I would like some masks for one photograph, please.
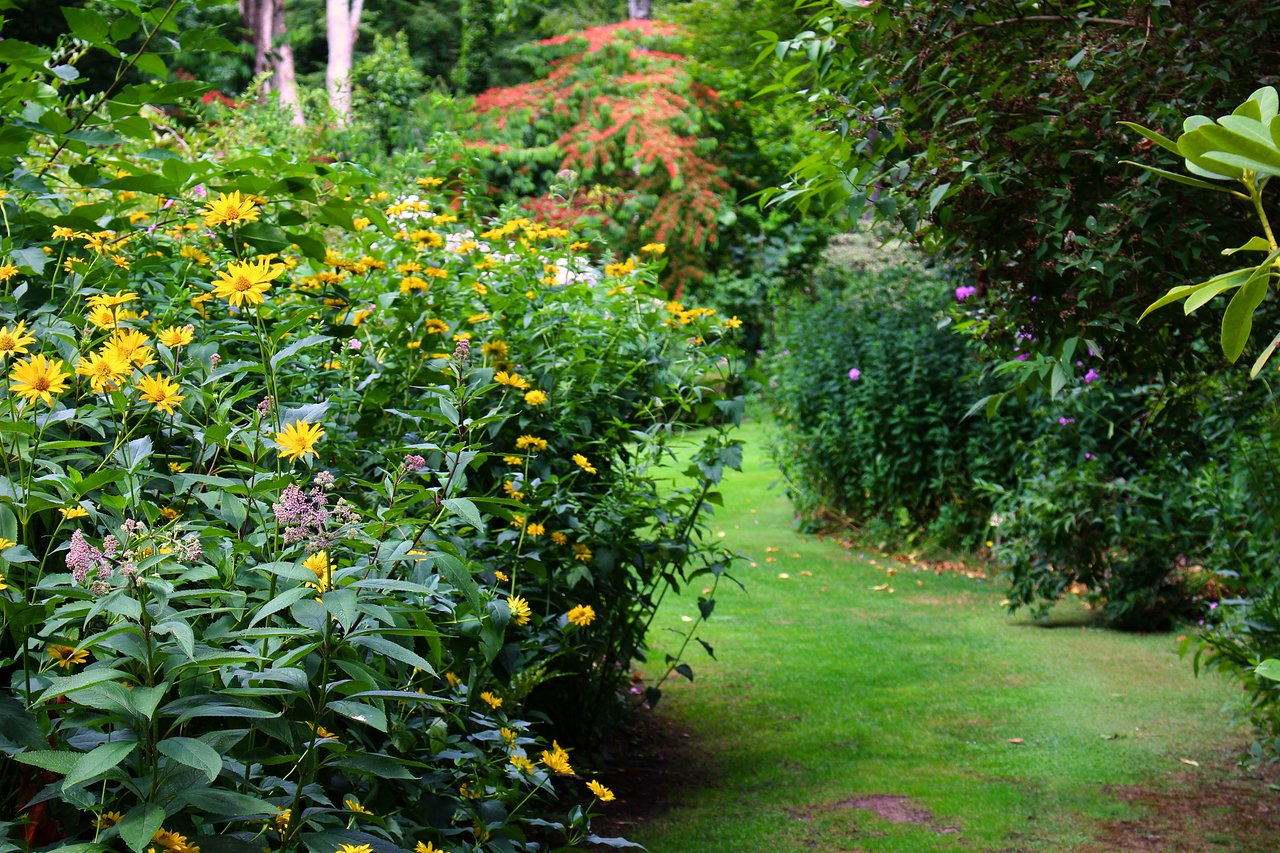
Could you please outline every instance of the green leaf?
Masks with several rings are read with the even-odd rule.
[[[109,23],[103,15],[93,9],[64,6],[60,9],[71,29],[72,34],[96,46],[101,46],[109,44]]]
[[[270,816],[278,812],[277,808],[265,800],[231,791],[216,789],[199,789],[185,792],[178,797],[177,803],[189,805],[198,810],[225,817],[243,817]]]
[[[482,518],[475,504],[469,498],[448,498],[442,502],[445,507],[460,517],[467,523],[483,533],[486,528]]]
[[[286,590],[280,593],[260,608],[249,625],[250,629],[269,616],[292,605],[301,600],[316,594],[316,590],[306,587],[299,587]],[[313,580],[315,575],[309,570],[305,570]]]
[[[1231,187],[1215,184],[1195,178],[1133,161],[1123,160],[1121,164],[1136,166],[1159,176],[1193,187],[1221,192],[1231,193],[1236,192]]]
[[[1173,153],[1182,156],[1177,146],[1173,141],[1159,133],[1148,129],[1135,123],[1126,121],[1117,122],[1120,126],[1125,127],[1138,133],[1148,140]],[[1141,165],[1134,162],[1133,165]]]
[[[333,336],[321,335],[312,335],[292,343],[271,357],[270,363],[273,367],[277,367],[284,361],[295,355],[304,348],[320,343],[324,343],[334,340]]]
[[[209,782],[213,782],[221,771],[223,765],[221,756],[209,745],[196,739],[184,737],[173,737],[162,741],[156,746],[161,753],[184,765],[202,771]]]
[[[388,722],[385,712],[380,708],[367,704],[345,700],[336,700],[328,702],[326,707],[338,714],[353,720],[370,726],[384,733],[388,732]]]
[[[349,638],[350,643],[417,668],[431,675],[435,675],[435,670],[429,662],[411,650],[395,642],[376,636],[354,636]]]
[[[141,853],[148,846],[156,832],[160,829],[166,816],[164,808],[153,803],[144,803],[135,806],[125,815],[118,825],[119,837],[136,853]]]
[[[1245,346],[1251,330],[1254,313],[1265,297],[1269,286],[1269,277],[1265,271],[1270,269],[1270,260],[1258,269],[1263,274],[1256,274],[1236,292],[1224,313],[1221,332],[1221,344],[1225,357],[1233,363],[1238,359]]]
[[[70,773],[83,753],[64,750],[40,750],[20,753],[14,756],[16,761],[43,769],[64,776]]]
[[[78,690],[107,681],[115,680],[119,681],[128,680],[132,678],[129,674],[112,668],[89,669],[66,678],[52,678],[50,686],[43,691],[38,698],[37,702],[43,702],[53,697],[70,694]]]
[[[137,747],[137,741],[111,741],[103,744],[80,756],[75,765],[62,781],[62,786],[64,790],[96,779],[116,767]]]
[[[1222,250],[1222,254],[1228,256],[1243,251],[1252,251],[1271,252],[1272,248],[1268,240],[1260,236],[1253,236],[1244,244],[1235,248]]]
[[[1255,672],[1257,675],[1275,681],[1280,681],[1280,659],[1271,658],[1263,661],[1256,667]]]

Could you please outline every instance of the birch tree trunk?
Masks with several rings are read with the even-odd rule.
[[[364,0],[326,0],[328,59],[326,71],[326,86],[331,107],[336,114],[341,125],[349,120],[351,112],[351,74],[354,50]]]
[[[629,12],[630,18],[635,19],[651,19],[651,13],[652,0],[628,0]]]
[[[284,0],[240,0],[239,9],[244,23],[249,32],[254,51],[253,69],[255,77],[265,77],[264,93],[276,92],[282,103],[291,110],[294,124],[301,126],[305,123],[298,96],[292,49],[287,37],[284,21]]]

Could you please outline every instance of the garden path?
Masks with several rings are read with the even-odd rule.
[[[842,852],[923,851],[1276,851],[1280,837],[1280,801],[1265,783],[1234,768],[1248,738],[1230,728],[1222,709],[1234,692],[1215,676],[1196,677],[1177,653],[1177,636],[1122,634],[1091,627],[1082,607],[1062,605],[1047,628],[1004,612],[1000,582],[956,566],[943,571],[904,559],[895,560],[796,530],[776,471],[767,459],[765,425],[746,425],[744,471],[727,477],[712,533],[752,558],[736,572],[747,591],[722,583],[715,613],[700,635],[714,646],[718,662],[696,652],[693,682],[668,680],[660,707],[629,732],[615,758],[619,769],[609,780],[620,795],[609,830],[642,842],[654,853],[738,853],[749,850]],[[651,670],[675,647],[702,587],[667,603],[656,625]]]

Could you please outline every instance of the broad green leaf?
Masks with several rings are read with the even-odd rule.
[[[16,761],[43,769],[64,776],[70,773],[83,753],[65,750],[39,750],[20,753],[14,756]]]
[[[470,525],[483,533],[486,528],[477,508],[471,500],[466,498],[450,498],[443,501],[443,505]]]
[[[1266,238],[1259,236],[1253,236],[1244,244],[1235,248],[1222,250],[1222,254],[1228,256],[1243,251],[1251,251],[1272,252],[1272,247]]]
[[[434,675],[436,671],[429,662],[411,650],[392,641],[376,636],[354,636],[349,638],[350,643],[417,668],[426,673]]]
[[[249,625],[250,629],[269,616],[294,604],[304,598],[315,596],[316,590],[306,587],[291,588],[280,593],[258,610]],[[314,574],[310,570],[304,569],[308,576],[314,580]]]
[[[102,744],[79,757],[75,765],[62,781],[62,786],[64,790],[96,779],[117,766],[137,747],[137,741],[113,741]]]
[[[326,707],[338,714],[358,722],[363,723],[385,733],[388,729],[388,723],[385,712],[380,708],[367,704],[345,700],[336,700],[328,702]]]
[[[149,846],[154,835],[161,827],[166,816],[165,808],[153,803],[144,803],[135,806],[125,815],[118,825],[119,837],[136,853],[141,853]]]
[[[1269,276],[1265,274],[1256,274],[1236,292],[1224,313],[1221,334],[1221,344],[1225,357],[1233,363],[1238,359],[1245,346],[1251,330],[1254,313],[1265,297],[1269,286]],[[1260,270],[1270,266],[1269,260]]]
[[[264,800],[232,791],[217,789],[199,789],[182,793],[178,798],[177,802],[208,813],[226,817],[256,817],[273,815],[278,811],[276,807]]]
[[[50,698],[62,695],[68,695],[78,690],[107,681],[125,681],[133,678],[129,674],[112,668],[90,669],[65,678],[51,678],[49,687],[42,691],[37,701],[42,703]]]
[[[1184,304],[1184,313],[1189,315],[1219,294],[1243,285],[1248,281],[1249,276],[1242,275],[1218,282],[1210,282],[1187,298]]]
[[[1271,680],[1280,681],[1280,659],[1271,658],[1263,661],[1256,667],[1255,672],[1258,675]]]
[[[209,745],[201,741],[185,737],[173,737],[162,741],[156,746],[161,753],[182,764],[202,771],[209,782],[213,782],[221,771],[223,765],[221,756]]]

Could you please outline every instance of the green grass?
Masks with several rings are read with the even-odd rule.
[[[988,851],[1089,849],[1099,822],[1134,815],[1106,786],[1137,783],[1159,785],[1190,769],[1178,759],[1220,763],[1243,744],[1220,711],[1232,693],[1221,679],[1193,676],[1189,663],[1179,659],[1173,635],[1131,635],[1087,627],[1084,612],[1064,605],[1055,628],[1004,615],[1001,583],[896,565],[897,576],[887,577],[888,560],[793,531],[792,513],[765,452],[766,430],[758,422],[744,428],[747,451],[743,473],[729,475],[713,526],[726,545],[752,555],[754,565],[737,569],[747,592],[722,582],[716,612],[700,634],[714,645],[719,662],[691,650],[696,681],[668,680],[659,713],[693,736],[700,777],[678,793],[677,806],[624,830],[656,853],[711,853],[715,851]],[[893,823],[849,802],[869,795],[901,795],[934,816],[927,824]],[[667,603],[655,625],[652,669],[679,641],[668,629],[686,628],[680,617],[694,612],[695,589]]]

